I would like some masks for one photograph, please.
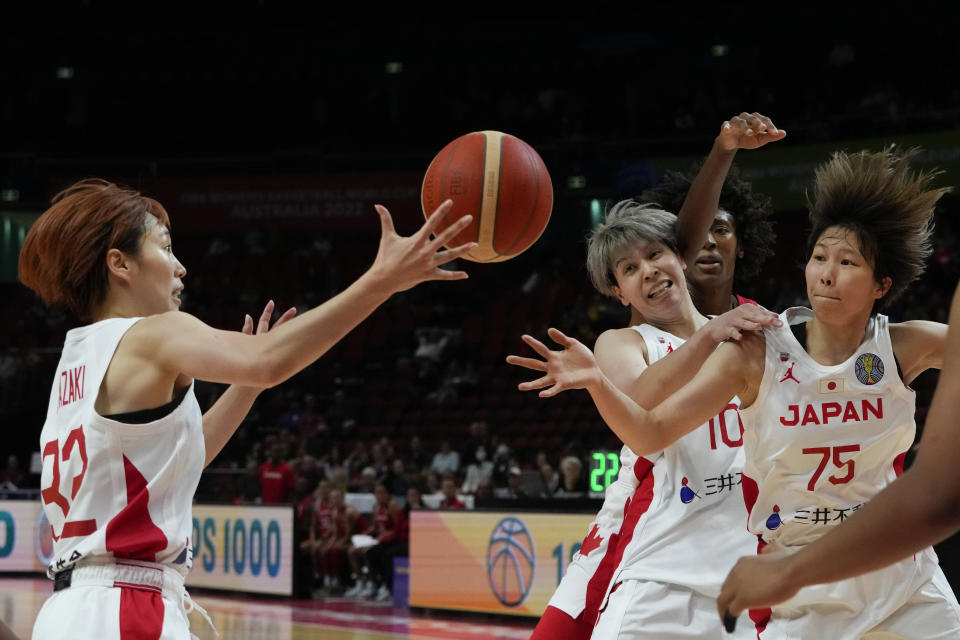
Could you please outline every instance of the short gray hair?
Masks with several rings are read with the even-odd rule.
[[[623,248],[641,241],[647,244],[657,242],[662,243],[674,253],[678,253],[676,226],[677,217],[654,204],[642,203],[630,199],[617,202],[606,214],[605,221],[596,227],[587,237],[587,269],[594,287],[601,293],[615,298],[613,288],[617,283],[614,272],[614,258]]]

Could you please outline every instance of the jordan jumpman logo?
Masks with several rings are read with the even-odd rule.
[[[783,378],[779,380],[780,384],[788,379],[792,379],[794,381],[799,385],[799,381],[793,374],[793,369],[795,365],[795,362],[791,362],[791,364]]]

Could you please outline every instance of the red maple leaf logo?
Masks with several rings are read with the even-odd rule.
[[[595,524],[583,542],[580,549],[580,553],[585,556],[589,555],[594,550],[600,547],[603,538],[596,535],[599,527]]]

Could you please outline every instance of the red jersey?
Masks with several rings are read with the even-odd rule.
[[[462,502],[456,497],[450,499],[444,498],[438,506],[442,509],[466,509],[466,505]]]
[[[375,520],[380,542],[382,543],[397,540],[399,539],[401,529],[404,525],[404,514],[399,508],[395,508],[392,514],[390,507],[383,507],[377,505],[374,512]]]
[[[325,535],[334,527],[334,515],[332,507],[328,502],[322,501],[317,501],[315,505],[314,514],[314,524],[315,536],[320,537]]]
[[[259,476],[262,492],[262,496],[264,504],[276,504],[288,502],[291,494],[296,484],[296,480],[293,470],[287,463],[282,461],[277,466],[268,461],[260,465]]]

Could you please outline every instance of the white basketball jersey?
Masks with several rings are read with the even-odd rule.
[[[173,411],[162,418],[145,424],[126,424],[99,416],[94,407],[105,372],[123,335],[138,319],[109,319],[69,331],[58,367],[40,440],[43,461],[41,483],[43,506],[53,532],[54,558],[47,572],[50,576],[84,558],[127,558],[167,564],[186,574],[192,564],[189,536],[192,531],[192,500],[203,466],[205,451],[201,412],[191,386]]]
[[[846,361],[836,366],[823,366],[812,359],[788,327],[814,318],[810,309],[795,307],[781,313],[782,328],[764,327],[766,343],[765,369],[756,401],[740,413],[748,426],[745,437],[744,495],[749,513],[749,530],[765,540],[790,546],[811,543],[853,513],[901,474],[904,456],[915,439],[915,395],[900,379],[891,343],[887,317],[877,314],[868,323],[864,341]]]
[[[742,503],[741,472],[743,461],[743,428],[738,412],[739,400],[734,396],[721,413],[654,456],[641,456],[635,464],[638,477],[642,465],[649,469],[641,481],[641,488],[626,510],[626,519],[635,523],[629,536],[624,536],[621,563],[612,583],[628,579],[650,580],[683,586],[713,597],[719,594],[720,586],[738,557],[755,553],[756,542],[745,529],[746,512]],[[634,327],[645,341],[651,364],[683,345],[684,340],[648,325]]]
[[[548,604],[561,610],[576,619],[582,613],[591,623],[595,620],[611,578],[619,562],[618,541],[623,536],[624,510],[638,489],[640,483],[633,468],[638,456],[624,445],[620,453],[620,467],[617,478],[606,488],[603,503],[595,519],[591,524],[578,552],[573,557],[560,584]]]

